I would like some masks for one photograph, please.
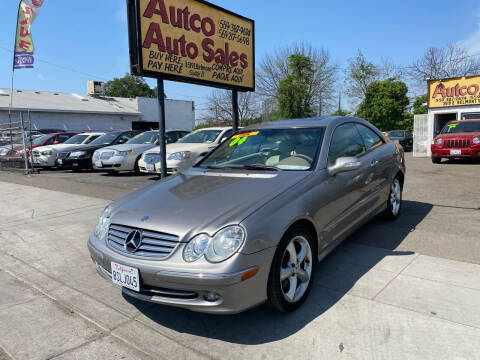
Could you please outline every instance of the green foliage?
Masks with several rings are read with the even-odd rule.
[[[289,57],[288,72],[286,78],[280,81],[277,92],[278,97],[279,113],[280,116],[285,119],[298,118],[312,117],[312,111],[310,106],[309,91],[309,87],[312,82],[314,73],[313,66],[313,62],[309,57],[299,54],[294,54]]]
[[[346,116],[350,115],[350,112],[346,110],[342,109],[337,109],[333,114],[332,112],[331,116]]]
[[[428,107],[425,105],[422,104],[428,103],[428,96],[427,94],[423,94],[425,95],[418,96],[415,100],[413,104],[414,114],[427,114],[428,112]]]
[[[368,85],[365,98],[357,110],[357,116],[364,118],[380,129],[386,131],[396,129],[404,124],[405,120],[406,107],[409,103],[409,99],[407,96],[408,89],[405,83],[391,79],[381,81],[375,81]]]
[[[121,78],[115,78],[105,83],[105,95],[115,97],[133,98],[140,97],[148,97],[152,98],[156,96],[156,92],[152,89],[148,85],[143,78],[127,74]]]

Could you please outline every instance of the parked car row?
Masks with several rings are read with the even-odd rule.
[[[130,130],[126,131],[69,133],[46,134],[33,141],[31,148],[27,146],[27,152],[32,152],[33,163],[35,167],[56,168],[67,170],[82,170],[93,169],[113,173],[123,171],[142,173],[159,174],[161,170],[157,131],[147,131],[142,133],[138,131]],[[187,169],[232,135],[232,128],[228,127],[203,128],[192,132],[181,130],[166,130],[167,148],[167,172],[172,173]],[[23,147],[14,147],[14,156],[23,156]]]

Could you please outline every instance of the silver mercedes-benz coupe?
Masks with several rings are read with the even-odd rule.
[[[121,289],[125,295],[148,301],[211,313],[236,313],[266,302],[278,311],[291,311],[299,307],[307,297],[312,283],[313,266],[362,224],[381,214],[391,221],[400,215],[405,171],[404,155],[401,146],[384,138],[380,131],[364,120],[351,117],[331,117],[300,120],[292,120],[258,124],[241,130],[224,142],[191,168],[151,185],[133,192],[113,202],[106,208],[88,241],[91,256],[98,272]]]

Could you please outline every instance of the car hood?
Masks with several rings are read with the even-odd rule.
[[[449,133],[441,134],[437,135],[437,138],[456,138],[460,137],[464,138],[467,137],[467,138],[471,137],[471,138],[480,136],[480,133],[478,132],[460,132],[458,133]]]
[[[194,143],[173,143],[167,145],[166,148],[167,154],[172,154],[176,152],[189,151],[193,153],[198,155],[209,151],[215,148],[219,144],[213,143],[202,143],[198,144]],[[148,152],[154,152],[159,153],[159,147],[157,146]]]
[[[42,151],[53,150],[58,152],[63,151],[63,150],[72,148],[76,146],[77,147],[82,146],[82,144],[60,144],[56,145],[53,145],[43,146],[35,148],[35,150],[40,151]]]
[[[106,144],[102,144],[96,145],[84,144],[86,145],[78,145],[74,147],[72,147],[72,150],[79,151],[93,151],[110,146],[111,145]],[[69,148],[68,150],[70,150]]]
[[[107,152],[108,150],[115,151],[125,151],[132,150],[136,152],[137,151],[144,151],[153,147],[155,145],[151,144],[120,144],[122,145],[117,145],[104,147],[103,146],[102,151],[106,150]]]
[[[230,224],[238,224],[257,209],[306,177],[311,172],[298,172],[294,171],[272,172],[254,171],[250,172],[230,171],[216,171],[193,168],[147,187],[136,191],[112,203],[112,216],[111,223],[147,229],[179,236],[182,241],[187,241],[193,236],[204,231],[211,235],[223,227]]]

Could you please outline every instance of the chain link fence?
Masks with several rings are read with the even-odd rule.
[[[31,124],[28,113],[26,117],[22,112],[11,114],[10,121],[7,123],[0,124],[0,171],[5,170],[12,170],[23,171],[27,174],[33,172],[32,159],[32,152],[30,151],[32,147],[33,136],[31,128]]]

